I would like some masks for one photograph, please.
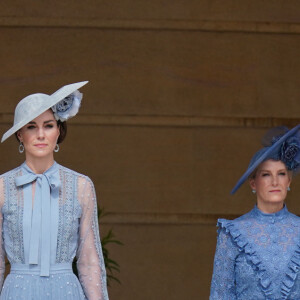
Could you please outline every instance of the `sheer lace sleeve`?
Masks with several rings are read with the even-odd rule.
[[[81,283],[86,296],[88,300],[108,300],[108,297],[106,281],[106,274],[100,239],[98,226],[97,207],[97,202],[94,187],[92,181],[86,177],[80,177],[78,180],[78,195],[80,204],[82,208],[82,215],[80,221],[80,237],[77,255],[77,265],[79,277]]]
[[[5,255],[3,239],[2,232],[3,219],[2,212],[2,208],[4,203],[5,197],[5,192],[4,177],[0,178],[0,291],[2,290],[3,280],[4,280],[5,266]]]
[[[219,232],[216,250],[214,262],[213,277],[212,276],[211,289],[210,300],[232,300],[236,299],[235,277],[234,273],[235,259],[238,253],[238,249],[233,243],[232,239],[230,235],[226,233],[225,229],[221,229]]]

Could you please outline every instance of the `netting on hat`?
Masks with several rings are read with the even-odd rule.
[[[289,131],[289,129],[285,126],[279,126],[277,127],[276,127],[269,129],[263,137],[261,142],[264,147],[268,147],[272,145],[280,139],[283,135]]]
[[[262,149],[268,149],[268,148],[272,149],[268,155],[265,160],[271,159],[276,160],[280,160],[285,163],[288,169],[297,172],[300,168],[300,135],[299,131],[296,131],[295,134],[291,135],[284,139],[275,147],[275,144],[280,141],[280,139],[290,130],[285,126],[280,126],[271,129],[266,133],[262,140],[262,144],[265,148]]]

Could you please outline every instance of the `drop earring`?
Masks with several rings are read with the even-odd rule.
[[[292,190],[291,189],[288,185],[287,190],[288,191]]]
[[[25,149],[23,144],[24,143],[20,142],[19,147],[19,153],[23,153]]]
[[[256,190],[254,189],[252,189],[252,193],[255,194],[256,194]]]
[[[59,150],[60,149],[58,144],[56,144],[54,151],[55,152],[57,153]]]

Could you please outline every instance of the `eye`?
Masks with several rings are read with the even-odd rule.
[[[284,176],[287,174],[284,172],[280,172],[279,175]]]
[[[48,124],[44,127],[49,128],[53,128],[55,126],[52,124]]]
[[[262,177],[270,176],[269,175],[269,173],[262,173]]]
[[[36,127],[34,125],[31,125],[27,126],[27,129],[34,129]]]

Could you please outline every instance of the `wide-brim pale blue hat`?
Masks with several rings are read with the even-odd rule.
[[[62,87],[51,95],[44,94],[40,93],[33,94],[26,97],[21,100],[16,107],[14,117],[14,122],[12,127],[2,136],[1,143],[3,142],[12,135],[28,123],[70,95],[89,82],[87,81],[84,81],[66,85]]]
[[[251,160],[249,165],[246,171],[238,181],[232,190],[230,194],[234,194],[240,187],[249,177],[261,163],[269,159],[277,160],[281,160],[286,165],[287,169],[296,172],[300,167],[300,124],[295,127],[289,130],[285,127],[275,128],[271,130],[268,134],[268,141],[266,146],[255,153]],[[276,131],[278,134],[278,129],[282,129],[282,133],[276,135],[269,134]]]

